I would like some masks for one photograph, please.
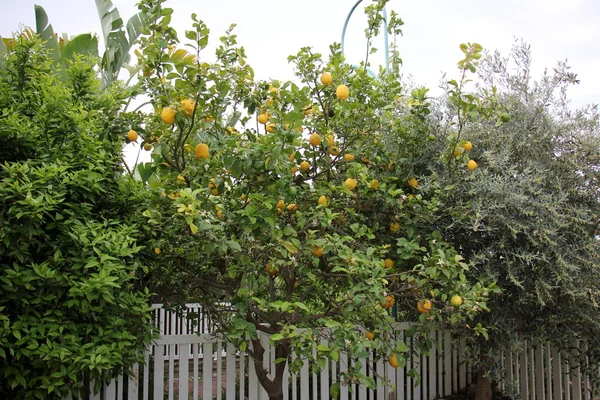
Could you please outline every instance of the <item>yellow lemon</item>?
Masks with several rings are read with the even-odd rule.
[[[337,87],[336,92],[338,99],[342,100],[346,100],[349,96],[349,89],[346,85],[342,84]]]
[[[312,245],[312,255],[316,257],[321,257],[323,254],[323,248],[319,247],[315,245]]]
[[[330,73],[326,72],[325,72],[321,75],[320,80],[323,85],[329,85],[332,83],[333,79],[332,75]]]
[[[388,258],[384,260],[384,267],[390,269],[388,268],[392,268],[394,265],[394,261]]]
[[[430,300],[424,299],[426,300],[422,300],[417,303],[417,310],[421,313],[426,314],[424,313],[429,313],[432,307],[432,304]]]
[[[267,114],[263,113],[258,116],[258,121],[259,123],[264,125],[265,124],[269,121],[269,116]]]
[[[318,204],[321,205],[325,204],[325,206],[328,202],[328,200],[326,196],[325,195],[321,195],[323,196],[320,196],[318,200]]]
[[[280,199],[277,203],[276,205],[277,209],[282,210],[285,208],[285,203],[283,199]]]
[[[463,302],[462,298],[458,295],[453,295],[450,300],[451,305],[455,307],[459,307],[461,306]]]
[[[138,137],[138,136],[137,132],[133,130],[129,130],[127,134],[127,137],[129,141],[133,141],[133,142],[137,141]]]
[[[344,160],[347,162],[352,162],[354,160],[355,156],[352,154],[348,153],[344,155]]]
[[[307,161],[303,161],[302,163],[301,161],[300,167],[302,170],[302,171],[306,172],[310,169],[310,165]]]
[[[369,184],[369,188],[373,190],[377,190],[379,187],[379,183],[377,179],[373,179]]]
[[[325,139],[329,147],[333,146],[335,142],[335,138],[334,135],[330,134],[328,134]]]
[[[350,178],[348,178],[345,182],[346,189],[353,190],[356,188],[357,184],[358,183],[356,179]]]
[[[183,114],[187,116],[191,116],[192,115],[194,111],[195,105],[193,101],[188,99],[185,99],[181,101],[181,105],[183,112]]]
[[[468,141],[463,144],[462,143],[462,147],[465,151],[469,151],[472,150],[473,146],[471,142]]]
[[[197,159],[202,158],[209,158],[210,154],[209,153],[209,147],[206,143],[201,143],[195,146],[194,152]]]
[[[175,121],[175,118],[176,112],[173,108],[169,107],[167,107],[162,110],[161,114],[161,118],[164,123],[168,125],[172,125]]]
[[[322,142],[320,134],[314,133],[310,135],[309,142],[313,147],[319,146],[321,143]]]
[[[471,171],[475,170],[478,166],[477,162],[473,160],[469,160],[467,164],[467,168]]]
[[[410,186],[414,188],[417,188],[419,185],[418,181],[413,177],[408,180],[409,187]]]
[[[385,309],[389,309],[390,308],[395,304],[395,300],[394,296],[388,295],[387,297],[386,295],[385,301],[384,303],[380,303],[381,307]]]

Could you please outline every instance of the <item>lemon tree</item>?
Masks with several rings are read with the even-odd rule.
[[[124,114],[141,138],[153,145],[152,163],[139,166],[138,171],[155,199],[143,212],[153,233],[149,248],[160,248],[160,254],[153,254],[152,288],[162,293],[178,293],[187,300],[201,302],[224,337],[252,356],[260,383],[273,399],[282,399],[282,375],[293,353],[292,373],[312,359],[316,369],[330,358],[337,360],[341,352],[362,357],[377,348],[380,357],[393,359],[394,366],[404,365],[410,348],[394,334],[390,309],[395,305],[400,317],[421,322],[409,334],[421,336],[422,351],[430,349],[429,333],[437,324],[470,321],[485,305],[487,293],[493,291],[493,282],[470,283],[465,276],[469,266],[456,249],[433,227],[440,204],[436,193],[423,193],[415,177],[435,156],[418,150],[430,142],[425,127],[428,108],[422,91],[408,92],[401,86],[397,56],[389,73],[383,70],[377,80],[365,72],[366,60],[358,70],[345,63],[338,44],[332,45],[328,60],[306,47],[289,58],[298,77],[295,82],[256,82],[231,29],[220,40],[213,63],[205,53],[209,31],[204,22],[192,14],[192,29],[184,32],[189,44],[184,47],[168,23],[170,10],[153,1],[143,1],[139,6],[146,12],[160,14],[140,43],[139,62],[155,72],[150,76],[140,76],[142,88],[151,99],[154,111]],[[278,356],[274,372],[263,369],[263,347],[257,335],[258,331],[268,334]],[[367,7],[371,36],[383,23],[380,14],[384,0]],[[374,387],[373,378],[360,372],[360,363],[344,371],[346,379]],[[390,151],[384,139],[390,135],[406,142],[401,150]],[[399,100],[409,98],[416,106],[408,112],[396,110]],[[401,23],[395,14],[389,29],[398,35]],[[451,305],[450,297],[460,293],[464,306]],[[427,314],[417,311],[418,304],[427,304]],[[318,346],[320,337],[328,339],[328,346]]]

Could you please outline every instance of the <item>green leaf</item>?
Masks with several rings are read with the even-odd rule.
[[[63,49],[61,53],[61,62],[65,63],[68,61],[73,61],[75,54],[79,54],[94,57],[98,57],[98,41],[96,37],[89,34],[82,34],[77,36],[67,43]]]
[[[54,32],[44,8],[38,5],[35,5],[34,8],[36,20],[36,32],[45,43],[50,52],[50,57],[54,60],[58,60],[60,57],[60,52],[59,45]]]
[[[339,396],[341,388],[341,386],[340,382],[336,382],[331,385],[329,390],[330,396],[333,399],[337,399]]]

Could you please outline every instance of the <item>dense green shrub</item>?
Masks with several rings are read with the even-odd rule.
[[[145,270],[137,255],[141,248],[136,242],[138,228],[136,209],[145,194],[142,188],[123,174],[121,156],[124,128],[118,118],[118,112],[128,92],[118,85],[102,89],[92,60],[77,59],[61,72],[52,64],[39,40],[21,36],[12,50],[2,55],[0,70],[0,246],[0,399],[57,398],[70,391],[84,390],[92,381],[97,384],[133,363],[152,337],[148,293],[139,282]]]

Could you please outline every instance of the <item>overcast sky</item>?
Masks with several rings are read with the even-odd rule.
[[[579,75],[582,84],[570,91],[574,106],[600,102],[600,0],[426,0],[422,1],[390,0],[387,11],[395,10],[405,22],[404,37],[399,41],[405,74],[413,75],[416,82],[435,89],[443,71],[456,77],[456,63],[460,58],[459,44],[465,42],[478,42],[487,49],[508,52],[515,38],[524,38],[533,48],[534,71],[540,74],[544,67],[553,67],[558,60],[568,59],[573,71]],[[245,47],[249,62],[254,68],[257,78],[291,79],[293,75],[292,67],[287,62],[287,56],[298,51],[301,46],[310,46],[327,55],[329,43],[340,40],[344,20],[356,0],[167,0],[166,5],[174,9],[173,25],[183,37],[183,30],[190,28],[190,13],[195,12],[205,21],[211,30],[213,44],[231,23],[236,23],[239,42]],[[41,4],[45,8],[56,32],[72,34],[88,32],[101,33],[94,0],[1,0],[0,35],[7,36],[21,24],[35,26],[34,4]],[[350,62],[357,63],[364,57],[364,41],[361,36],[365,26],[362,10],[359,6],[350,21],[346,39],[346,55]],[[125,20],[136,12],[135,0],[112,0]],[[384,48],[382,42],[375,42],[375,47]]]

